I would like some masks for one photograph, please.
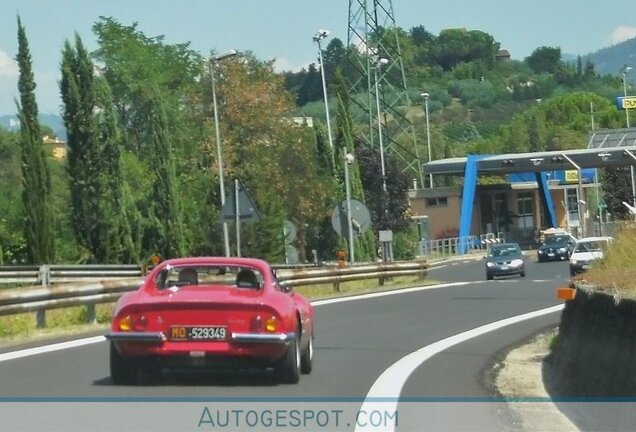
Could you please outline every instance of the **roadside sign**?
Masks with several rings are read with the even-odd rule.
[[[243,221],[259,221],[259,216],[257,208],[253,200],[241,182],[238,182],[239,187],[238,196],[239,218]],[[234,196],[230,197],[227,197],[221,211],[221,219],[225,221],[233,221],[236,217],[236,200]]]
[[[636,108],[636,96],[628,96],[624,97],[617,97],[616,99],[616,103],[617,107],[621,110],[629,109],[633,109]]]

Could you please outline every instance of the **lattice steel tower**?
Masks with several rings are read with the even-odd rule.
[[[368,115],[369,127],[367,139],[370,145],[383,147],[385,152],[390,153],[398,158],[404,171],[410,172],[418,178],[421,186],[424,186],[414,126],[408,115],[411,104],[408,94],[397,28],[394,17],[392,0],[349,0],[349,12],[347,46],[358,48],[353,50],[349,60],[352,69],[347,73],[353,101]]]

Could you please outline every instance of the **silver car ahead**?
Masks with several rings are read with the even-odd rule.
[[[501,276],[518,275],[525,278],[525,264],[523,252],[517,243],[504,243],[492,245],[489,250],[486,257],[486,264],[485,268],[487,280],[491,280],[496,276]]]

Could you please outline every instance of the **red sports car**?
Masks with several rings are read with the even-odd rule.
[[[105,337],[110,340],[110,370],[112,381],[117,384],[134,383],[141,369],[154,370],[165,367],[246,367],[273,368],[278,380],[285,383],[297,383],[301,373],[311,373],[313,354],[313,311],[308,299],[280,285],[270,265],[263,260],[247,258],[197,257],[166,260],[153,269],[139,289],[122,296],[116,304],[110,331]]]

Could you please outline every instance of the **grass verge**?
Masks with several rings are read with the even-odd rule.
[[[36,328],[36,312],[0,317],[0,346],[26,340],[60,336],[68,334],[87,332],[101,328],[106,328],[110,321],[114,304],[96,305],[96,322],[92,324],[86,324],[87,313],[85,307],[81,306],[49,310],[46,314],[47,327],[43,329]],[[294,291],[314,300],[389,290],[394,290],[409,287],[435,284],[437,281],[426,279],[422,280],[414,276],[404,276],[387,279],[382,287],[378,285],[376,280],[363,280],[344,282],[339,285],[339,291],[335,292],[332,284],[311,285],[294,288]]]
[[[577,278],[593,285],[599,290],[615,295],[619,295],[623,297],[636,298],[636,223],[632,222],[626,222],[617,232],[612,243],[604,253],[604,259],[592,263],[591,269]]]

